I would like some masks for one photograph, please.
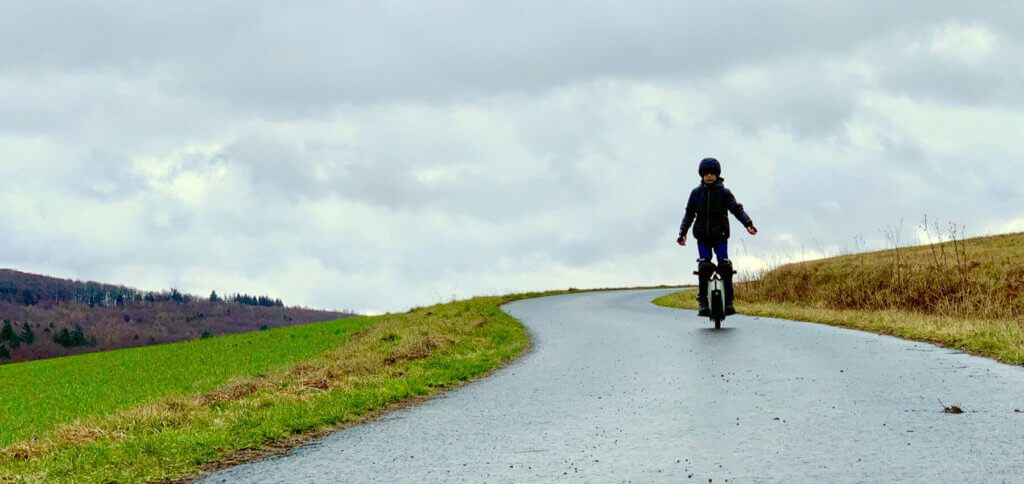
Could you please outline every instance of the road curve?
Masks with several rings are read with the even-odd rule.
[[[654,306],[649,301],[672,290],[633,290],[574,294],[513,302],[503,308],[527,326],[535,343],[531,353],[491,377],[367,424],[346,429],[280,457],[231,468],[209,476],[207,482],[530,481],[548,480],[714,482],[801,481],[850,482],[905,481],[934,482],[1022,482],[1024,478],[1024,412],[1024,373],[1024,369],[926,344],[828,326],[736,315],[718,332],[690,312]],[[944,414],[938,400],[963,407],[964,414]]]

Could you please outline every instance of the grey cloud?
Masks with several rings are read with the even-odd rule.
[[[222,155],[224,159],[244,170],[254,190],[264,196],[279,196],[291,200],[321,201],[334,197],[397,210],[417,212],[440,211],[444,213],[467,215],[483,220],[512,220],[537,214],[565,204],[571,204],[600,195],[594,177],[579,165],[579,159],[592,147],[581,127],[594,134],[613,129],[614,123],[602,121],[600,126],[585,121],[589,116],[566,118],[563,123],[547,124],[529,132],[544,132],[547,125],[565,132],[575,130],[571,135],[537,138],[530,134],[508,141],[536,147],[525,153],[518,145],[493,145],[492,150],[516,149],[522,153],[510,159],[497,153],[482,152],[480,146],[444,125],[452,121],[452,115],[444,110],[430,111],[410,127],[390,125],[385,120],[361,118],[362,114],[353,114],[352,121],[362,126],[360,139],[352,143],[304,142],[293,137],[272,137],[263,133],[247,134],[227,147]],[[429,183],[416,178],[416,169],[442,169],[447,166],[473,166],[473,172],[457,172]],[[522,108],[502,103],[484,106],[491,115],[519,112]],[[630,160],[611,160],[626,164]]]
[[[71,182],[77,192],[87,197],[108,201],[128,198],[138,193],[143,187],[143,180],[133,172],[131,159],[123,154],[108,153],[100,149],[93,149],[87,159],[80,166],[80,170],[72,175]]]
[[[311,161],[302,149],[293,147],[285,143],[254,137],[249,137],[234,142],[224,150],[223,158],[244,169],[252,183],[253,189],[258,193],[264,194],[268,191],[284,195],[294,200],[303,197],[321,198],[325,192],[325,183],[316,178]]]
[[[791,133],[799,137],[822,138],[838,134],[843,135],[845,124],[857,109],[858,99],[853,94],[864,87],[864,82],[854,76],[827,71],[827,67],[820,56],[776,62],[772,65],[758,64],[703,84],[716,104],[711,121],[727,124],[739,129],[745,135],[752,136],[763,130],[772,128]],[[740,85],[731,85],[730,76],[750,78],[746,81],[734,80]]]
[[[162,76],[160,87],[177,95],[230,101],[237,106],[281,116],[309,116],[334,106],[389,100],[448,100],[500,92],[532,92],[593,78],[644,78],[681,75],[696,80],[751,61],[763,62],[778,56],[849,49],[865,37],[882,34],[899,26],[922,25],[963,9],[957,2],[932,2],[847,6],[800,1],[771,6],[759,2],[720,2],[713,5],[654,2],[503,3],[449,2],[399,8],[387,3],[303,3],[282,11],[275,2],[250,2],[242,6],[195,2],[142,7],[133,3],[69,4],[57,11],[14,4],[0,25],[2,72],[70,72],[117,71],[127,78]]]
[[[256,48],[245,49],[240,59],[232,44],[214,47],[204,65],[187,68],[199,75],[193,88],[220,98],[231,99],[239,106],[276,106],[287,114],[337,103],[362,103],[388,99],[443,101],[500,92],[538,92],[551,87],[598,77],[635,78],[672,75],[700,78],[749,60],[762,60],[814,45],[811,50],[848,47],[864,33],[845,29],[848,24],[882,29],[887,22],[855,23],[831,7],[805,13],[816,21],[807,23],[795,12],[766,11],[757,4],[744,4],[745,8],[697,7],[663,3],[587,5],[566,16],[569,6],[551,7],[519,3],[501,5],[469,3],[410,14],[383,15],[378,11],[336,12],[332,14],[302,12],[297,15],[310,32],[298,38],[274,38],[289,27],[270,20],[270,37],[248,37]],[[220,65],[235,66],[233,73],[210,67]],[[828,39],[820,44],[808,44],[807,38]],[[734,28],[756,22],[761,29]]]
[[[323,200],[332,196],[393,208],[423,209],[441,192],[427,188],[414,178],[410,171],[412,163],[409,157],[391,157],[375,158],[344,145],[328,147],[315,143],[296,144],[288,140],[277,140],[255,137],[247,137],[233,143],[225,149],[224,158],[245,170],[254,189],[260,194],[282,196],[290,200]]]
[[[979,58],[975,64],[966,64],[942,57],[929,51],[930,29],[922,29],[909,33],[903,33],[869,43],[857,54],[877,69],[878,87],[897,94],[933,102],[958,104],[963,106],[1018,107],[1024,106],[1024,96],[1019,95],[1024,88],[1024,64],[1015,60],[1024,56],[1024,36],[1015,31],[992,29],[993,21],[972,23],[963,22],[955,24],[967,27],[977,26],[993,30],[995,41],[992,54],[986,58]],[[912,51],[906,47],[913,42],[925,44]],[[937,27],[951,24],[947,21],[931,25]]]
[[[898,166],[900,165],[926,169],[935,172],[934,168],[929,162],[928,156],[924,148],[913,142],[905,140],[898,140],[894,139],[890,136],[886,136],[881,139],[881,142],[886,154],[886,158],[890,164]]]
[[[402,160],[379,159],[375,160],[364,160],[360,163],[347,166],[334,180],[331,189],[337,196],[392,208],[398,208],[419,211],[432,207],[442,199],[452,196],[441,189],[431,189],[426,187],[412,176],[408,168],[409,164]]]
[[[157,73],[125,73],[112,71],[86,72],[57,72],[50,74],[30,73],[22,71],[4,72],[0,67],[0,107],[6,114],[0,121],[0,133],[19,136],[47,136],[109,152],[148,148],[184,137],[201,137],[224,127],[226,119],[235,119],[238,114],[225,112],[221,103],[189,96],[160,87]]]

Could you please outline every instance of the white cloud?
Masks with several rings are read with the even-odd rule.
[[[996,45],[996,36],[983,25],[966,25],[961,22],[951,22],[935,29],[932,35],[930,46],[931,51],[936,55],[970,66],[976,65],[989,59],[993,55]]]
[[[985,233],[993,234],[1010,233],[1017,233],[1024,232],[1024,217],[1018,217],[1007,220],[997,221],[987,224],[984,229]]]

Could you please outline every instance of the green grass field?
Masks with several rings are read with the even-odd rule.
[[[40,435],[58,425],[81,418],[105,415],[162,397],[205,392],[224,384],[232,377],[246,377],[263,374],[275,368],[319,355],[344,343],[354,333],[364,329],[373,323],[372,318],[352,318],[327,322],[184,342],[5,365],[0,365],[0,382],[4,382],[0,402],[0,447],[36,435]]]
[[[0,481],[29,482],[138,482],[189,479],[228,463],[236,463],[266,454],[267,449],[286,448],[306,438],[358,423],[379,413],[476,379],[523,353],[530,346],[525,327],[500,310],[500,305],[516,299],[575,292],[571,290],[469,299],[411,310],[405,313],[356,318],[151,347],[129,349],[2,366],[0,372],[3,383],[0,458]]]

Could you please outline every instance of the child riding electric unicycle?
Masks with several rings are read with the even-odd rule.
[[[727,315],[735,314],[732,275],[736,273],[728,256],[728,241],[730,234],[728,215],[730,211],[743,225],[749,234],[756,235],[757,231],[751,219],[731,191],[724,186],[724,180],[721,176],[721,164],[716,158],[705,158],[700,162],[698,170],[702,183],[691,191],[681,225],[677,244],[686,246],[687,233],[692,225],[699,252],[698,269],[694,273],[698,278],[698,315],[710,317],[718,329]],[[712,261],[713,254],[718,257],[717,267]]]

